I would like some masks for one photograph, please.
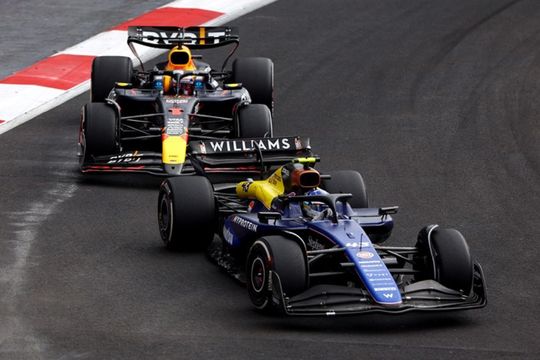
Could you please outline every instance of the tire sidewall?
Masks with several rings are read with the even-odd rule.
[[[168,182],[164,181],[161,186],[159,194],[158,203],[158,221],[161,239],[168,248],[170,246],[173,230],[174,224],[173,220],[174,216],[174,209],[173,202],[171,196],[171,190]]]
[[[248,293],[253,304],[258,310],[265,310],[269,308],[271,303],[271,292],[269,289],[271,258],[270,252],[266,243],[258,239],[252,246],[248,254],[247,261],[247,283]],[[254,284],[254,279],[257,275],[252,272],[258,269],[257,264],[262,265],[263,275],[263,280],[262,285]]]

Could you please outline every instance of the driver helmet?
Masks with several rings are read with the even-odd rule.
[[[303,201],[302,204],[302,210],[305,216],[310,218],[314,218],[318,216],[322,211],[329,207],[324,203],[319,201]],[[328,192],[324,190],[317,187],[306,192],[305,195],[309,196],[322,195],[328,195]]]
[[[194,94],[195,87],[194,83],[195,81],[194,77],[190,76],[183,78],[180,80],[179,91],[179,95],[189,96],[193,96]]]

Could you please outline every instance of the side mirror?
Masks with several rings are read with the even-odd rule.
[[[397,213],[399,209],[399,206],[392,206],[390,207],[383,207],[379,208],[379,214],[380,216],[384,216]]]
[[[258,218],[261,223],[268,224],[268,222],[271,218],[273,220],[277,220],[281,219],[281,214],[278,212],[259,212],[258,214]]]

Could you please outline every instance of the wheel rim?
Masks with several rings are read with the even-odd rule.
[[[167,196],[163,195],[160,202],[159,211],[159,222],[161,237],[167,244],[170,240],[170,234],[172,229],[171,222],[171,218],[172,210],[170,202]]]
[[[261,293],[264,289],[266,281],[266,268],[263,259],[258,257],[251,263],[251,268],[250,275],[251,285],[253,289],[256,293]]]

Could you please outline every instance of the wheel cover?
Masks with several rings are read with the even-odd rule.
[[[252,288],[255,292],[260,294],[264,290],[266,281],[266,267],[264,261],[261,257],[256,257],[253,261],[251,265],[250,278]]]
[[[172,231],[172,221],[171,223],[172,215],[172,205],[168,196],[164,194],[161,199],[159,209],[159,216],[158,216],[160,231],[161,236],[164,242],[166,243],[170,242]]]

